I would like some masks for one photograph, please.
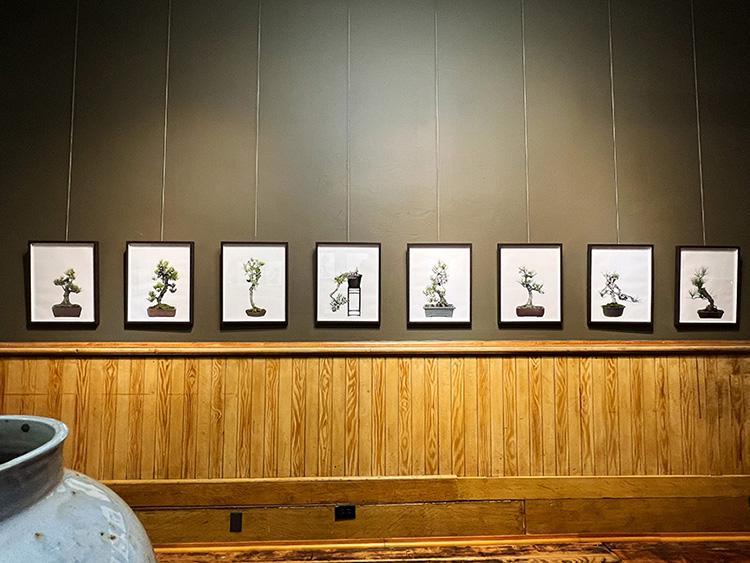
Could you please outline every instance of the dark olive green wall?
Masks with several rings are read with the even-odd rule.
[[[125,240],[158,240],[160,233],[163,118],[168,11],[166,1],[121,2],[82,0],[80,7],[70,222],[70,238],[101,241],[101,326],[95,331],[26,331],[22,262],[27,240],[64,238],[75,1],[17,1],[5,5],[1,32],[0,227],[3,289],[0,340],[307,340],[356,339],[655,338],[750,337],[750,283],[745,283],[741,331],[678,333],[673,326],[674,245],[701,243],[700,200],[689,0],[612,0],[621,242],[655,244],[656,302],[653,334],[587,330],[585,315],[586,244],[616,242],[607,2],[603,0],[525,0],[531,241],[564,243],[565,323],[563,331],[498,330],[496,323],[496,242],[526,242],[521,0],[351,0],[263,0],[261,9],[260,108],[256,139],[257,2],[244,0],[225,1],[172,0],[164,233],[165,240],[196,240],[195,326],[190,333],[124,331],[122,257]],[[740,245],[750,253],[750,158],[749,10],[745,1],[696,0],[697,63],[699,71],[707,243]],[[290,324],[285,331],[219,331],[219,241],[253,239],[256,204],[258,239],[290,241]],[[322,330],[313,328],[312,270],[314,242],[347,239],[347,176],[350,180],[350,240],[382,241],[383,302],[381,330]],[[474,321],[472,330],[408,331],[405,320],[405,244],[437,239],[439,221],[441,240],[474,243]],[[438,6],[439,160],[435,167],[435,10]],[[350,81],[347,75],[347,7],[350,11]],[[259,156],[256,201],[255,143]]]

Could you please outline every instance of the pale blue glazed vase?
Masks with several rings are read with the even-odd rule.
[[[62,446],[69,432],[65,424],[53,419],[21,415],[17,416],[0,416],[0,561],[29,563],[34,562],[156,562],[153,549],[146,533],[136,516],[123,500],[102,484],[79,473],[62,468]]]

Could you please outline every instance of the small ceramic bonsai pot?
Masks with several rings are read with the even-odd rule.
[[[80,317],[82,310],[81,305],[75,304],[66,305],[62,304],[57,304],[52,306],[53,316],[56,317]]]
[[[262,317],[267,313],[266,309],[262,308],[256,308],[252,309],[247,309],[245,310],[246,314],[247,315],[251,317]]]
[[[157,306],[148,307],[147,312],[149,317],[175,317],[176,313],[176,308],[167,306]]]
[[[542,317],[545,312],[545,308],[539,305],[535,306],[527,306],[516,306],[516,315],[519,317]]]
[[[358,273],[354,274],[349,274],[347,278],[348,288],[360,288],[362,278],[362,274]]]
[[[699,318],[706,319],[718,319],[723,318],[724,310],[716,308],[712,309],[708,307],[697,311]]]
[[[98,482],[79,473],[64,469],[62,463],[62,446],[69,432],[65,424],[53,419],[21,415],[17,416],[0,416],[0,560],[20,562],[53,561],[72,561],[150,563],[156,561],[150,541],[135,514],[114,492]]]
[[[425,305],[424,308],[425,312],[425,316],[429,318],[438,317],[452,317],[455,309],[455,305],[439,306],[435,306]]]
[[[603,313],[605,317],[621,317],[624,311],[625,307],[624,305],[617,303],[609,303],[602,306]]]

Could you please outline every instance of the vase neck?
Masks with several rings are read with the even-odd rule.
[[[0,522],[17,514],[35,503],[48,494],[60,481],[63,475],[62,447],[67,434],[67,427],[59,421],[37,417],[17,416],[0,416]]]

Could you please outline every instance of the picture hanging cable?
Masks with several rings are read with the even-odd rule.
[[[347,209],[346,240],[350,243],[351,231],[350,233],[351,217],[351,160],[350,156],[351,136],[350,103],[351,81],[351,8],[347,2],[347,79],[346,102],[346,153]]]
[[[434,10],[434,81],[435,103],[435,174],[436,220],[436,229],[437,241],[440,241],[441,234],[440,229],[440,182],[439,169],[440,155],[439,132],[439,73],[438,42],[438,8],[436,0]]]
[[[521,29],[522,51],[522,76],[523,98],[524,122],[524,140],[525,186],[527,243],[531,243],[530,232],[530,197],[529,174],[528,128],[527,97],[526,53],[525,28],[525,0],[521,0]]]
[[[170,61],[172,1],[168,0],[167,37],[166,47],[165,68],[164,118],[163,129],[163,156],[161,186],[161,202],[160,225],[160,241],[164,240],[165,195],[166,179],[167,141],[168,115],[169,93]]]
[[[71,200],[72,178],[73,149],[74,137],[75,106],[77,67],[78,44],[79,24],[80,0],[77,0],[76,5],[74,39],[74,47],[72,73],[71,104],[69,130],[69,148],[66,197],[65,237],[66,243],[69,239],[70,208]]]
[[[703,247],[706,245],[705,203],[704,194],[704,183],[702,153],[702,143],[700,109],[699,100],[696,43],[694,5],[694,0],[691,0],[690,4],[691,16],[691,29],[692,47],[693,69],[695,104],[697,139],[698,167],[699,177],[702,236]]]
[[[619,181],[618,170],[615,109],[614,73],[613,54],[612,10],[612,0],[608,0],[608,32],[609,54],[610,87],[611,105],[612,131],[613,161],[613,171],[615,194],[616,235],[617,244],[620,244],[620,225],[619,202]]]
[[[255,153],[254,157],[255,161],[254,180],[254,221],[253,238],[257,240],[258,234],[258,208],[259,186],[259,128],[260,106],[261,48],[261,24],[262,20],[261,16],[262,4],[261,0],[258,0],[257,9],[256,48],[256,80],[255,113]]]

